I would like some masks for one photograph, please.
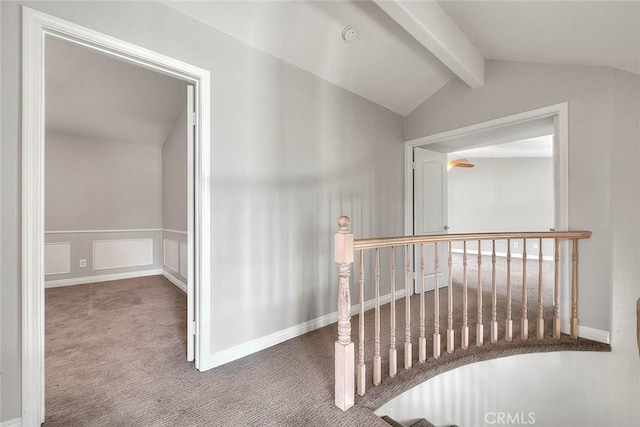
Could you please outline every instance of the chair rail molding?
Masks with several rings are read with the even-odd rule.
[[[196,97],[196,113],[201,119],[197,120],[191,174],[194,178],[190,194],[190,213],[196,219],[190,222],[187,233],[191,242],[189,259],[196,267],[193,275],[195,295],[195,319],[197,326],[195,353],[196,368],[201,371],[210,369],[211,305],[210,263],[211,255],[210,228],[210,139],[210,75],[209,71],[82,26],[30,8],[22,5],[22,215],[21,245],[22,327],[22,426],[40,425],[44,420],[44,239],[44,127],[45,123],[44,62],[45,38],[49,37],[64,40],[173,77],[194,85]]]

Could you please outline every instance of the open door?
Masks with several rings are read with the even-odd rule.
[[[195,293],[194,278],[195,268],[194,264],[195,208],[194,187],[195,171],[194,164],[195,157],[194,146],[196,126],[195,116],[195,89],[193,85],[186,85],[187,95],[186,105],[187,111],[187,176],[187,205],[187,276],[187,361],[195,361],[196,327],[195,304]]]
[[[414,230],[414,235],[439,234],[446,233],[448,228],[447,223],[447,154],[427,150],[416,146],[413,150],[414,180],[413,220]],[[425,260],[425,290],[433,290],[435,283],[434,250],[434,244],[425,244],[424,250]],[[446,243],[442,243],[438,245],[439,269],[439,287],[447,286],[448,271],[447,258],[448,252]],[[420,254],[419,247],[415,248],[414,255],[415,277],[419,279],[420,269]],[[420,280],[415,280],[415,293],[420,293]]]

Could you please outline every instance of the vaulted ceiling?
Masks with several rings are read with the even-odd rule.
[[[374,0],[370,1],[310,1],[280,2],[170,1],[163,4],[243,42],[260,49],[402,115],[406,115],[454,77],[460,78],[473,88],[484,84],[483,66],[485,59],[581,65],[608,66],[640,74],[640,1],[420,1]],[[349,43],[342,39],[342,31],[350,24],[358,30],[358,37]]]
[[[186,83],[181,81],[79,46],[48,37],[46,46],[45,71],[46,127],[47,131],[66,133],[98,140],[162,147],[171,130],[176,119],[186,104]]]
[[[198,1],[162,2],[167,6],[195,20],[404,116],[408,114],[452,79],[459,78],[473,88],[484,85],[484,59],[616,67],[640,75],[640,1],[402,1],[396,0],[346,1]],[[162,146],[184,102],[185,83],[60,41],[47,40],[47,129],[139,144]],[[351,41],[343,39],[343,32],[349,25],[355,28],[358,37]]]

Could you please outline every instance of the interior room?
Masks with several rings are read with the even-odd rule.
[[[185,82],[147,70],[63,41],[48,39],[46,48],[45,223],[46,402],[51,414],[59,407],[70,408],[87,393],[97,395],[104,389],[118,390],[123,376],[132,376],[138,362],[162,346],[164,352],[182,360],[186,360],[187,332],[187,105],[187,86]],[[113,364],[132,367],[132,371],[114,375]]]
[[[640,417],[640,375],[638,305],[640,218],[640,2],[631,1],[436,1],[158,2],[28,1],[0,1],[0,224],[0,427],[92,425],[273,425],[282,426],[495,425],[500,420],[532,425],[634,426]],[[439,143],[540,120],[553,127],[538,134],[509,138],[508,142],[553,135],[553,157],[508,157],[508,167],[518,174],[534,159],[546,171],[499,179],[510,197],[498,199],[480,179],[467,182],[457,178],[501,168],[506,159],[458,152],[494,143],[440,150]],[[494,291],[492,261],[511,251],[512,262],[497,270],[512,294]],[[554,216],[512,203],[517,197],[549,207],[549,185]],[[460,274],[447,274],[466,241],[469,257]],[[105,85],[127,68],[135,81],[119,89]],[[80,340],[101,327],[123,340]],[[57,353],[93,364],[89,369],[50,358]],[[551,278],[541,282],[536,258],[541,250]],[[141,297],[141,288],[164,289],[151,299]],[[478,216],[464,219],[458,213],[467,203]],[[64,308],[64,316],[51,318],[50,302]],[[474,166],[447,168],[447,162],[463,159]],[[68,397],[52,401],[65,380]],[[88,290],[75,299],[64,298],[78,289]],[[473,259],[479,243],[487,255]],[[444,181],[462,195],[447,194]],[[69,318],[82,325],[66,331]],[[173,305],[161,301],[170,296],[181,298]],[[89,86],[100,90],[83,100]],[[193,144],[178,141],[184,132]]]

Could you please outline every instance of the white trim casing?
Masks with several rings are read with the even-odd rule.
[[[569,230],[569,195],[568,146],[569,142],[568,125],[568,102],[560,103],[491,120],[454,129],[427,136],[405,141],[405,232],[408,236],[413,234],[413,148],[431,144],[490,130],[548,117],[555,117],[554,124],[555,128],[554,137],[554,158],[555,226],[557,231]],[[562,332],[569,332],[569,318],[570,314],[569,305],[570,298],[569,261],[569,248],[567,242],[561,242],[560,249],[561,260],[560,265],[561,282],[563,285],[560,290]]]
[[[0,427],[21,427],[22,425],[22,423],[21,418],[16,418],[11,420],[3,421],[4,422],[0,423]]]
[[[579,325],[578,328],[578,337],[607,344],[610,344],[610,335],[608,331],[597,329]]]
[[[192,260],[196,268],[193,275],[196,303],[196,368],[202,371],[210,368],[211,307],[210,277],[211,238],[210,211],[210,75],[209,71],[39,11],[22,5],[22,187],[21,191],[22,205],[21,255],[22,315],[22,424],[28,426],[40,425],[44,420],[44,175],[44,42],[46,37],[61,39],[185,81],[195,86],[197,114],[199,118],[196,125],[194,179],[194,220],[189,224],[188,235],[192,239],[194,251]]]
[[[181,290],[186,294],[187,292],[187,284],[181,280],[172,273],[169,271],[165,269],[164,269],[160,271],[162,275],[173,284]]]
[[[211,355],[211,362],[212,367],[217,367],[273,346],[287,340],[334,323],[338,321],[338,313],[334,312],[265,336],[250,341],[234,347],[215,353]],[[375,306],[375,299],[365,301],[365,311],[372,310]],[[380,305],[383,305],[391,301],[391,295],[387,294],[380,297]],[[406,294],[405,289],[400,289],[395,291],[396,300],[403,298]],[[351,307],[351,315],[356,315],[359,311],[359,303]]]
[[[176,234],[186,235],[189,233],[186,231],[182,231],[171,229],[162,229],[163,232],[173,233]]]
[[[45,231],[45,234],[85,234],[98,233],[123,233],[146,232],[155,232],[168,231],[163,229],[158,228],[156,229],[126,229],[104,230],[51,230]]]
[[[153,269],[151,270],[147,270],[130,272],[99,275],[65,279],[45,281],[45,288],[50,288],[71,286],[111,281],[134,278],[140,277],[144,277],[162,274],[162,269]]]

